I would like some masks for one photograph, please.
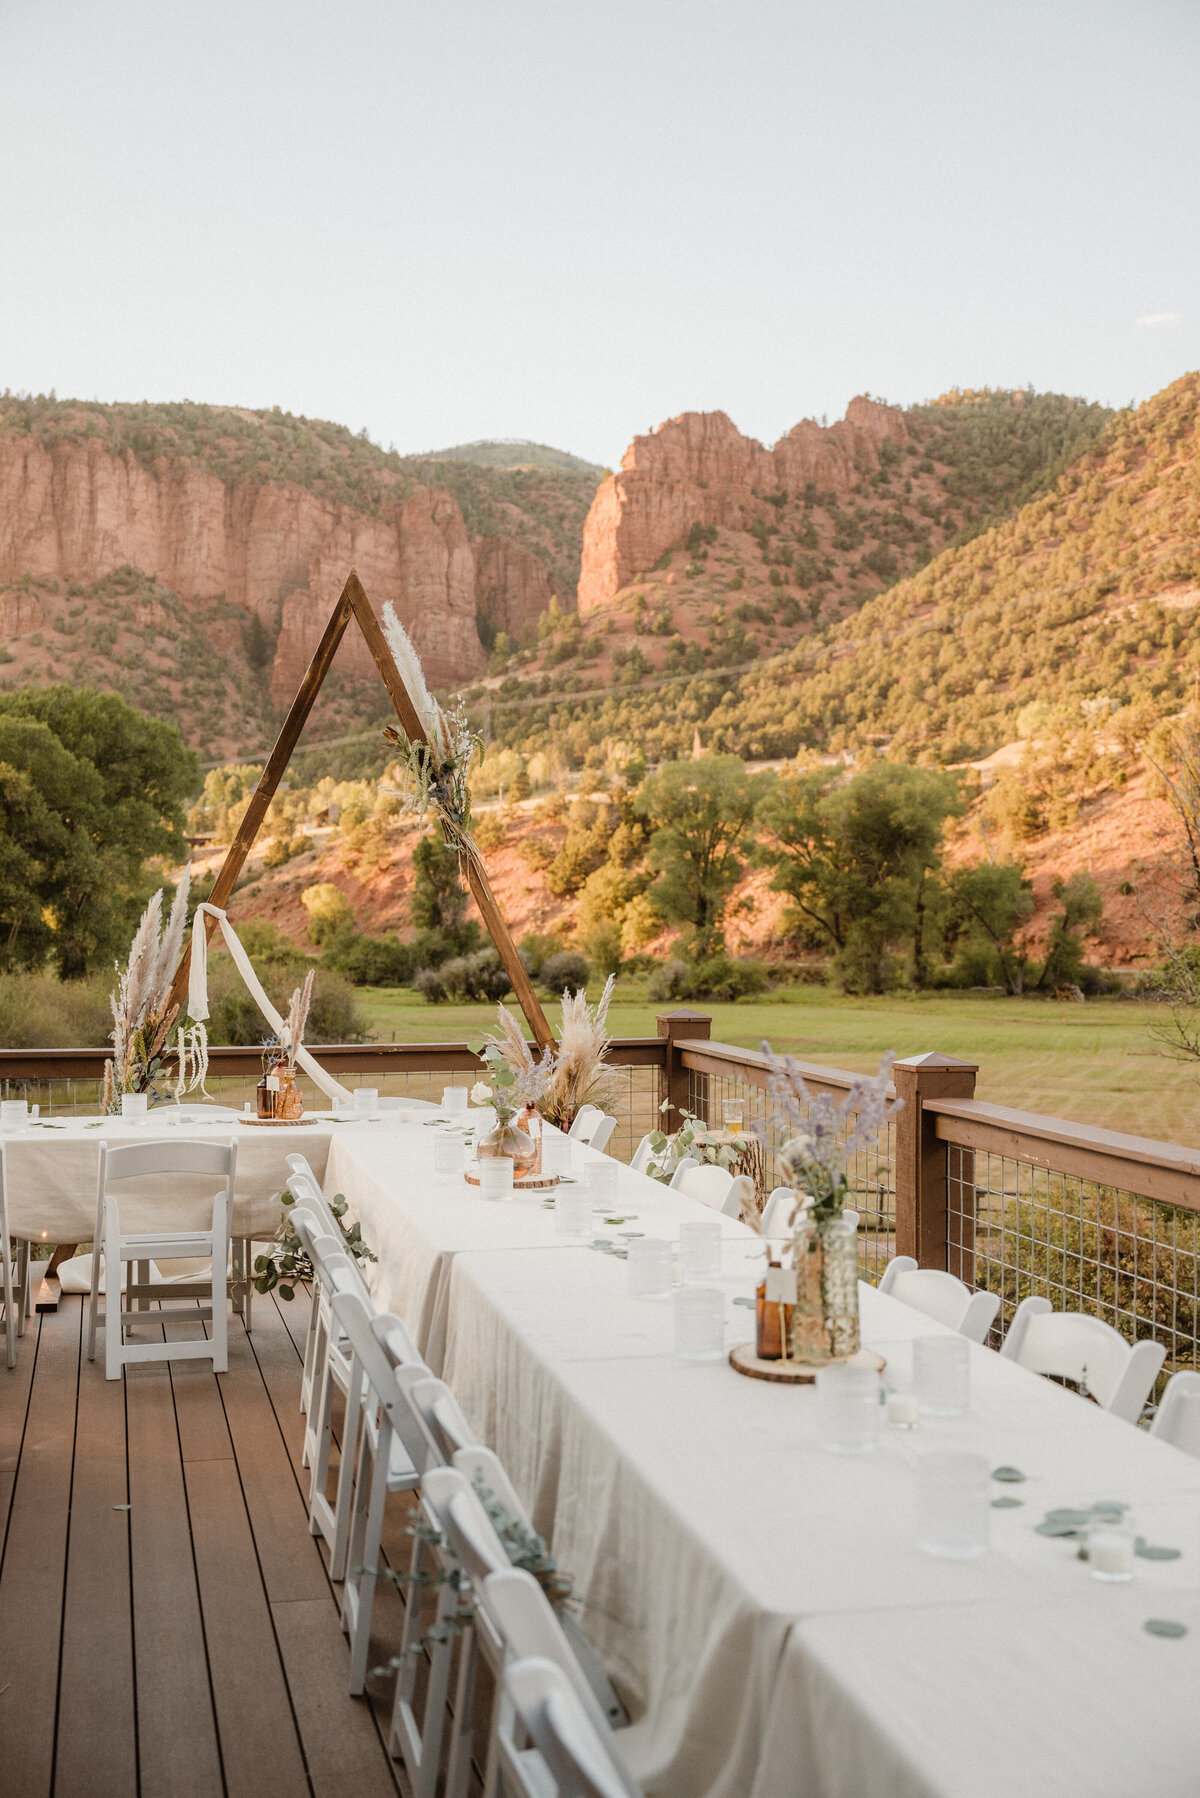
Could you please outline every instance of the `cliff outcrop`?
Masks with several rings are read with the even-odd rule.
[[[665,552],[682,541],[694,524],[734,530],[751,529],[757,520],[772,516],[766,495],[782,491],[795,496],[811,482],[842,499],[878,467],[883,443],[905,444],[909,435],[902,410],[859,397],[850,402],[845,419],[828,428],[804,419],[771,449],[740,433],[725,413],[686,413],[633,440],[618,472],[600,484],[584,527],[578,607],[583,613],[607,602],[637,574],[648,571]]]

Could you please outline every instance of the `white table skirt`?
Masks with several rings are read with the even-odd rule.
[[[155,1107],[144,1126],[130,1126],[119,1118],[56,1117],[0,1136],[6,1171],[10,1231],[19,1238],[56,1244],[90,1240],[95,1226],[98,1144],[146,1141],[157,1135],[221,1142],[236,1134],[238,1155],[233,1221],[233,1235],[271,1238],[279,1224],[281,1209],[276,1196],[287,1181],[286,1155],[299,1151],[308,1158],[318,1178],[323,1178],[332,1131],[344,1127],[321,1121],[290,1127],[264,1127],[241,1123],[239,1115],[221,1107]],[[129,1182],[122,1196],[122,1222],[127,1229],[151,1228],[161,1217],[162,1180],[147,1178],[145,1200],[132,1195],[137,1182]],[[212,1181],[172,1182],[172,1217],[182,1229],[192,1220],[178,1201],[197,1200],[196,1221],[211,1220]]]

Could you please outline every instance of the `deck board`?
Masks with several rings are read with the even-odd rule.
[[[307,1295],[298,1294],[291,1316],[270,1296],[256,1298],[253,1337],[231,1318],[230,1371],[217,1377],[203,1362],[130,1367],[120,1382],[105,1381],[102,1352],[94,1365],[84,1359],[82,1300],[65,1296],[58,1312],[30,1319],[15,1370],[0,1367],[0,1788],[5,1798],[49,1798],[93,1791],[100,1798],[295,1798],[386,1797],[407,1788],[386,1750],[390,1682],[373,1680],[366,1700],[347,1695],[348,1652],[326,1554],[308,1532],[299,1389]],[[373,1652],[384,1661],[398,1642],[402,1608],[395,1589],[381,1581]]]

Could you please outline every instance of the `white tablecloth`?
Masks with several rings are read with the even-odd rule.
[[[299,1151],[305,1154],[318,1178],[323,1177],[332,1131],[350,1127],[321,1120],[287,1127],[265,1127],[242,1122],[240,1115],[222,1107],[167,1107],[154,1108],[144,1126],[131,1126],[119,1118],[58,1117],[0,1134],[6,1171],[10,1231],[18,1237],[55,1244],[90,1240],[95,1224],[98,1144],[149,1140],[155,1136],[192,1136],[199,1140],[222,1141],[236,1135],[238,1150],[233,1235],[271,1238],[279,1222],[281,1209],[276,1196],[287,1181],[286,1155]],[[148,1181],[145,1201],[122,1194],[122,1222],[127,1229],[150,1227],[161,1217],[162,1180]],[[195,1221],[203,1221],[203,1205],[211,1199],[212,1181],[173,1183],[172,1201],[196,1196],[201,1208]],[[189,1220],[173,1202],[175,1227],[186,1227]]]

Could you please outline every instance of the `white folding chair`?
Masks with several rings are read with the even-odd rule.
[[[351,1351],[351,1388],[358,1413],[357,1444],[343,1443],[343,1467],[354,1465],[349,1491],[341,1623],[350,1643],[349,1692],[359,1695],[365,1685],[374,1594],[378,1576],[384,1510],[388,1494],[417,1489],[426,1466],[426,1442],[416,1426],[393,1364],[383,1346],[377,1326],[396,1324],[396,1319],[373,1317],[368,1302],[352,1291],[334,1292],[331,1303],[335,1325],[345,1336]],[[410,1608],[419,1605],[419,1594],[412,1589],[407,1597]]]
[[[753,1181],[747,1176],[737,1176],[713,1164],[686,1166],[682,1161],[671,1182],[672,1189],[728,1216],[739,1218],[745,1198],[753,1199]]]
[[[649,1133],[642,1137],[635,1150],[630,1162],[631,1170],[638,1172],[645,1172],[654,1154]]]
[[[596,1105],[584,1104],[566,1133],[571,1140],[587,1145],[598,1151],[605,1151],[616,1124],[616,1119],[607,1115]]]
[[[174,1140],[99,1147],[97,1198],[88,1317],[87,1357],[94,1360],[99,1308],[100,1263],[103,1256],[106,1288],[104,1313],[106,1378],[116,1380],[125,1364],[176,1359],[212,1359],[214,1373],[228,1371],[228,1272],[237,1142]],[[162,1175],[220,1177],[224,1183],[213,1199],[209,1226],[181,1230],[121,1231],[119,1195],[109,1191],[110,1184]],[[153,1299],[160,1304],[154,1322],[212,1320],[212,1337],[130,1343],[125,1340],[126,1327],[151,1322],[149,1310],[132,1308]],[[208,1279],[150,1285],[150,1262],[203,1259],[212,1261]],[[208,1299],[208,1304],[175,1312],[160,1308],[165,1293],[173,1299]],[[170,1190],[154,1203],[169,1211],[173,1201]],[[131,1309],[123,1309],[122,1280],[126,1265],[131,1265],[123,1298]],[[136,1276],[132,1264],[141,1264],[141,1277]]]
[[[29,1297],[30,1246],[28,1241],[14,1242],[9,1233],[7,1194],[7,1176],[3,1145],[0,1143],[0,1252],[3,1258],[1,1272],[8,1368],[15,1366],[17,1357],[17,1341],[24,1333]]]
[[[1162,1344],[1146,1339],[1130,1345],[1115,1329],[1095,1317],[1082,1313],[1054,1312],[1048,1299],[1032,1296],[1020,1302],[1000,1351],[1002,1356],[1040,1374],[1064,1378],[1083,1385],[1103,1408],[1126,1421],[1136,1423],[1166,1354]]]
[[[292,1194],[294,1206],[309,1210],[319,1222],[320,1234],[330,1236],[341,1249],[341,1231],[306,1158],[299,1153],[287,1156],[289,1175],[288,1189]],[[311,1302],[307,1329],[301,1386],[300,1409],[306,1414],[310,1409],[313,1385],[313,1370],[319,1319],[322,1313],[322,1299],[319,1276],[314,1266]],[[328,1297],[324,1301],[324,1323],[328,1322]],[[307,1435],[302,1465],[308,1465]]]
[[[498,1737],[503,1791],[511,1798],[631,1798],[639,1789],[622,1776],[614,1762],[610,1744],[592,1722],[562,1669],[547,1659],[533,1658],[515,1661],[504,1673],[504,1722]],[[532,1746],[520,1746],[515,1727],[518,1722]]]
[[[984,1291],[972,1292],[961,1280],[944,1270],[922,1269],[912,1256],[896,1256],[890,1260],[879,1283],[879,1290],[977,1343],[985,1343],[1000,1306],[999,1295]]]
[[[1150,1428],[1150,1433],[1195,1457],[1200,1458],[1200,1373],[1181,1369],[1171,1376]]]

